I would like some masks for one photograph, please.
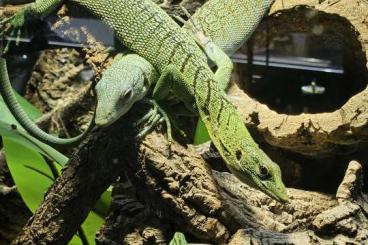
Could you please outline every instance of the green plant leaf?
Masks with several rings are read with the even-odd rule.
[[[39,118],[42,114],[39,110],[22,97],[17,93],[14,90],[17,100],[21,106],[26,112],[30,119],[34,121]],[[5,103],[3,99],[0,94],[0,111],[1,119],[10,123],[13,124],[20,126],[9,110]]]
[[[90,212],[87,218],[83,224],[82,225],[83,232],[87,239],[89,244],[95,244],[95,237],[96,233],[104,223],[104,219],[102,218],[98,215],[92,212]],[[72,239],[68,244],[71,245],[81,245],[82,243],[79,237],[79,235],[74,235]]]
[[[51,186],[54,181],[53,175],[47,163],[41,155],[33,150],[26,147],[12,138],[3,137],[4,147],[7,164],[17,188],[28,208],[34,213],[41,203],[47,190]],[[105,192],[98,202],[101,207],[98,212],[94,211],[90,212],[90,213],[82,226],[84,232],[90,244],[94,244],[95,234],[104,222],[103,216],[98,213],[106,213],[111,199],[109,192]],[[74,237],[70,244],[81,244],[80,239]],[[55,166],[59,172],[62,168],[57,165]]]
[[[112,195],[111,190],[108,189],[102,194],[100,198],[96,203],[93,209],[93,211],[103,217],[104,217],[108,215],[108,213],[112,199]]]
[[[8,109],[0,95],[0,133],[3,137],[4,148],[8,166],[14,181],[24,201],[29,209],[34,213],[41,203],[48,188],[52,185],[54,178],[50,168],[45,160],[39,153],[55,161],[61,165],[53,165],[60,174],[61,166],[66,164],[69,159],[65,156],[46,144],[29,135],[19,124]],[[93,211],[92,210],[83,224],[82,228],[90,244],[94,244],[95,234],[104,222],[104,217],[107,213],[111,200],[111,191],[105,191],[97,203]],[[16,94],[18,100],[20,104],[33,121],[43,115],[37,109],[22,97]],[[69,244],[77,245],[82,244],[79,237],[75,235]]]
[[[28,208],[33,212],[36,210],[42,201],[46,191],[53,182],[53,175],[43,157],[35,151],[28,148],[11,138],[3,137],[4,148],[7,164],[17,188]]]
[[[20,144],[27,148],[40,153],[50,159],[56,161],[59,165],[64,165],[68,162],[68,158],[53,148],[48,145],[43,143],[35,138],[29,135],[25,130],[20,127],[16,126],[15,125],[4,121],[0,118],[0,135],[5,137],[10,138],[16,141]]]
[[[14,90],[16,98],[20,105],[30,118],[31,120],[36,121],[38,118],[42,116],[42,112],[39,110],[16,92]]]
[[[38,152],[62,165],[66,164],[69,159],[57,151],[53,148],[31,136],[24,130],[13,116],[6,105],[1,96],[0,97],[0,113],[1,117],[0,122],[0,135],[9,137],[17,141],[28,148],[32,149]],[[35,120],[43,114],[40,111],[27,101],[16,93],[17,100],[32,120]],[[16,127],[12,126],[16,124]]]
[[[194,145],[197,145],[202,144],[208,141],[210,141],[210,138],[207,130],[202,120],[200,119],[199,118],[197,125],[194,138]]]
[[[87,218],[83,224],[82,223],[82,228],[86,236],[89,243],[91,244],[95,244],[95,240],[96,232],[100,229],[104,222],[104,218],[103,218],[94,212],[92,212],[94,211],[90,212]]]

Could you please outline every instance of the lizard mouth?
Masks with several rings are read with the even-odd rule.
[[[242,182],[248,185],[253,188],[257,189],[261,191],[265,194],[277,201],[281,203],[287,203],[289,199],[286,192],[286,189],[282,183],[281,182],[282,186],[281,188],[269,188],[263,181],[259,182],[260,181],[254,181],[257,180],[257,176],[251,172],[240,172],[239,170],[232,168],[228,166],[228,167],[235,176]]]
[[[109,126],[118,120],[121,117],[104,116],[105,117],[97,116],[96,115],[95,122],[96,126],[101,127],[107,127]],[[98,113],[97,114],[98,116]]]
[[[269,196],[276,200],[277,201],[281,203],[285,203],[289,201],[289,199],[287,195],[286,191],[280,190],[277,191],[277,194],[275,194],[275,192],[268,191],[264,185],[265,190],[264,188],[262,191],[264,192]]]

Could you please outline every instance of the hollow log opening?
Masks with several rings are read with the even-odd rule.
[[[278,112],[293,115],[304,113],[312,113],[331,112],[337,110],[352,97],[366,87],[368,79],[368,73],[366,65],[367,60],[357,32],[348,20],[341,16],[328,13],[304,6],[299,6],[291,9],[279,11],[269,16],[259,27],[252,37],[233,58],[238,62],[237,69],[238,81],[248,95]]]

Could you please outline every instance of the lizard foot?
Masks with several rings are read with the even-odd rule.
[[[171,127],[171,123],[169,118],[167,114],[158,103],[154,100],[150,99],[150,100],[146,99],[141,101],[143,102],[142,103],[148,104],[153,106],[153,109],[151,110],[144,116],[136,122],[135,121],[135,126],[138,126],[144,123],[147,124],[139,133],[137,136],[138,139],[140,139],[147,135],[153,128],[164,121],[165,121],[167,129],[168,144],[171,145],[172,141]]]
[[[1,29],[0,34],[0,38],[2,38],[7,35],[14,36],[16,33],[16,45],[19,45],[19,43],[21,35],[21,29],[24,25],[26,23],[27,15],[26,9],[22,9],[12,16],[11,16],[0,21],[0,25]],[[10,44],[12,40],[7,40],[6,44],[2,53],[5,54],[9,51]]]

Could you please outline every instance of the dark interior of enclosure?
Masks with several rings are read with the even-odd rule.
[[[282,161],[278,161],[282,171],[284,182],[288,187],[292,187],[307,190],[329,193],[333,195],[335,194],[345,175],[349,164],[352,159],[362,163],[364,176],[367,175],[368,168],[367,164],[368,154],[365,149],[363,149],[350,153],[352,154],[347,154],[323,157],[315,159],[311,158],[306,158],[305,156],[294,153],[281,152],[287,160]],[[363,192],[368,192],[368,181],[365,177],[363,180]]]
[[[366,87],[368,79],[368,72],[366,66],[366,55],[350,22],[341,16],[329,14],[304,7],[299,7],[294,9],[279,12],[269,17],[261,24],[252,37],[233,58],[237,64],[240,85],[250,96],[267,105],[272,109],[280,113],[292,114],[330,112],[338,109],[354,95],[361,91]]]

